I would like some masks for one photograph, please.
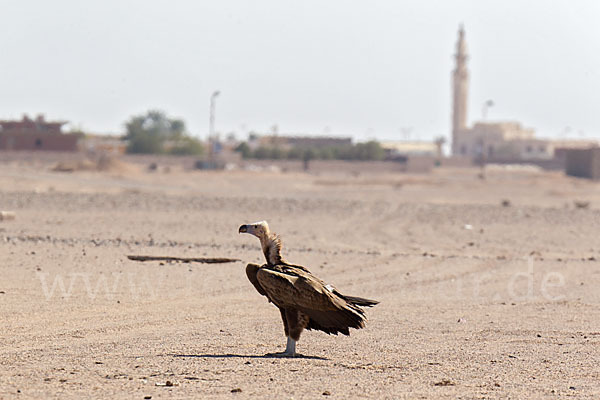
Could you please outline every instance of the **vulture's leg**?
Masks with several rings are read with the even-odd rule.
[[[295,342],[290,337],[290,330],[288,321],[289,321],[286,310],[282,308],[279,308],[281,315],[284,327],[285,336],[287,337],[287,343],[285,352],[271,353],[267,354],[267,356],[280,357],[287,357],[295,355]]]
[[[292,340],[298,341],[302,332],[308,325],[309,321],[309,317],[301,312],[299,312],[296,310],[286,310],[286,315],[289,322],[289,335]]]
[[[296,350],[296,343],[299,339],[302,332],[309,322],[309,317],[304,314],[292,309],[282,310],[282,318],[287,321],[286,328],[286,333],[287,339],[286,350],[282,353],[273,354],[273,356],[286,357],[293,357],[297,355]]]
[[[295,354],[295,341],[290,336],[290,332],[291,326],[295,326],[295,321],[297,321],[297,312],[294,310],[287,310],[280,307],[280,311],[284,326],[284,331],[287,338],[286,350],[284,352],[272,353],[267,354],[268,356],[279,357],[293,357]]]
[[[284,353],[282,353],[283,355],[292,357],[296,355],[296,350],[295,352],[296,346],[296,340],[292,339],[291,337],[287,337],[286,349]]]
[[[283,308],[280,308],[280,311],[284,327],[284,332],[286,337],[289,337],[289,331],[288,324],[285,311]]]

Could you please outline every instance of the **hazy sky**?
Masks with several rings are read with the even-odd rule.
[[[537,129],[538,136],[557,137],[570,126],[569,137],[600,136],[600,1],[497,0],[448,1],[250,0],[153,0],[53,1],[0,0],[0,119],[43,113],[50,119],[63,119],[94,133],[122,133],[125,119],[155,107],[186,121],[190,133],[206,137],[210,94],[217,89],[222,92],[217,101],[216,129],[224,133],[235,131],[243,138],[249,130],[266,132],[276,123],[281,133],[351,135],[358,139],[376,138],[401,139],[401,129],[413,127],[411,138],[427,139],[450,132],[450,78],[458,24],[465,23],[471,75],[469,121],[480,120],[483,101],[491,98],[495,103],[488,113],[491,120],[514,119]]]

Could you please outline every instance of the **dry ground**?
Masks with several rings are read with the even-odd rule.
[[[425,176],[398,175],[290,174],[239,172],[130,172],[124,176],[87,172],[59,174],[45,167],[7,164],[0,169],[0,209],[17,211],[17,220],[0,222],[0,315],[0,398],[255,398],[600,398],[600,185],[551,173],[490,169],[483,181],[476,170],[441,170]],[[255,291],[244,275],[245,264],[262,260],[257,239],[236,233],[239,224],[263,219],[284,238],[286,258],[304,265],[345,293],[378,299],[382,303],[368,312],[368,327],[347,337],[332,337],[319,332],[304,332],[298,347],[305,359],[266,359],[263,354],[283,349],[285,341],[278,311]],[[241,258],[241,262],[220,265],[141,263],[126,260],[128,254]],[[574,208],[575,201],[590,201],[589,209]]]

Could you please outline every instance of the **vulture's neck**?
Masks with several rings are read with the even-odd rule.
[[[271,265],[285,264],[286,262],[281,255],[282,242],[279,235],[268,233],[259,238],[260,240],[262,249],[268,264]]]

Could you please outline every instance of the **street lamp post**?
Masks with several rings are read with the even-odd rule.
[[[209,154],[212,159],[214,148],[214,132],[215,114],[216,98],[219,96],[220,92],[219,90],[213,92],[210,98],[210,103],[209,126],[209,133],[208,137],[209,147]]]
[[[482,112],[482,119],[485,120],[486,120],[489,108],[493,106],[494,106],[494,104],[493,100],[487,100],[487,101],[483,103]]]

